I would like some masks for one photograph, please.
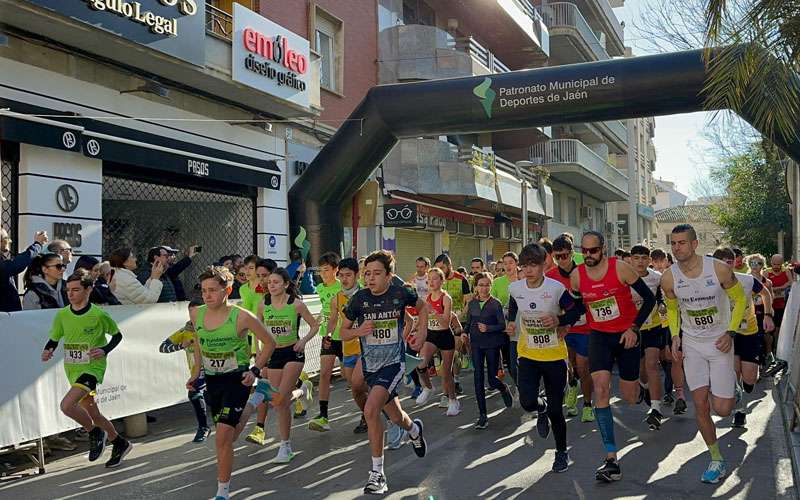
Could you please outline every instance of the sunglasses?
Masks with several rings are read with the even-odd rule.
[[[68,267],[64,264],[57,264],[53,265],[49,265],[44,267],[51,268],[56,268],[59,270],[64,270]]]
[[[597,246],[599,247],[582,247],[581,249],[583,254],[598,254],[602,252],[602,246]]]
[[[750,263],[750,267],[763,267],[765,263],[756,261]]]
[[[565,260],[569,258],[570,256],[570,252],[565,252],[567,253],[554,253],[552,254],[554,259],[559,260]]]

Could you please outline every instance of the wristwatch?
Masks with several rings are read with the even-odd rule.
[[[252,372],[256,379],[260,379],[261,377],[261,368],[260,370],[257,366],[253,366],[250,368],[251,374]]]
[[[736,335],[737,337],[737,332],[735,331],[730,331],[730,330],[726,332],[731,338],[731,339],[735,339]]]
[[[634,324],[630,328],[630,330],[636,333],[637,335],[640,334],[641,327]]]

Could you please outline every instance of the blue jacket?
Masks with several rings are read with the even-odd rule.
[[[43,246],[36,242],[12,259],[7,259],[0,257],[0,311],[7,312],[20,311],[22,308],[16,283],[16,279],[19,273],[23,272],[31,262],[33,258],[41,252]]]

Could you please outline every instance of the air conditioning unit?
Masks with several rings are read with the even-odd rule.
[[[581,218],[586,219],[592,219],[593,217],[593,212],[592,207],[588,206],[583,206],[585,207],[581,207],[581,211],[580,212]]]

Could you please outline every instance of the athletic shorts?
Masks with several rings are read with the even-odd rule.
[[[234,372],[218,375],[206,375],[207,392],[205,397],[215,423],[228,425],[234,427],[239,423],[242,413],[250,395],[250,387],[242,384],[243,371]]]
[[[364,372],[364,378],[369,388],[376,386],[384,387],[389,392],[389,401],[398,396],[396,390],[403,379],[405,375],[405,368],[403,362],[385,366],[374,372]]]
[[[573,333],[568,333],[565,338],[565,342],[568,348],[573,349],[579,356],[588,357],[589,353],[589,334]]]
[[[303,352],[295,352],[292,346],[287,346],[285,347],[275,348],[271,356],[267,366],[268,369],[275,369],[279,370],[284,368],[287,363],[294,362],[304,364],[305,360]]]
[[[646,349],[653,348],[660,350],[665,347],[664,341],[665,341],[664,329],[660,326],[655,328],[640,331],[641,353],[643,356]]]
[[[443,351],[448,350],[455,350],[455,341],[454,336],[450,330],[428,330],[427,333],[426,341],[436,346],[438,349]]]
[[[661,327],[663,333],[664,343],[664,348],[669,349],[671,349],[672,340],[672,336],[669,327],[665,327]]]
[[[88,373],[84,373],[78,376],[78,377],[72,385],[72,387],[76,387],[85,390],[90,393],[95,393],[98,383],[96,376]]]
[[[360,354],[356,355],[346,356],[344,356],[342,363],[342,365],[346,368],[355,368],[355,367],[357,363],[360,358]]]
[[[623,332],[612,333],[600,332],[592,330],[589,336],[589,357],[590,373],[598,371],[612,371],[615,361],[617,364],[620,380],[635,381],[639,379],[640,359],[640,348],[639,344],[629,349],[625,349],[624,345],[620,342]]]
[[[759,334],[745,335],[738,334],[734,339],[734,355],[740,357],[741,361],[757,364],[761,363],[761,352],[762,342]]]
[[[320,349],[320,356],[331,355],[335,355],[341,362],[343,359],[343,354],[342,341],[330,339],[330,346],[327,350],[324,345],[325,344],[324,337]]]
[[[682,348],[684,355],[684,367],[686,383],[691,391],[703,387],[709,387],[712,395],[722,398],[733,398],[736,378],[734,366],[734,348],[727,353],[723,353],[716,348],[715,339],[700,341],[684,335],[682,343]]]

